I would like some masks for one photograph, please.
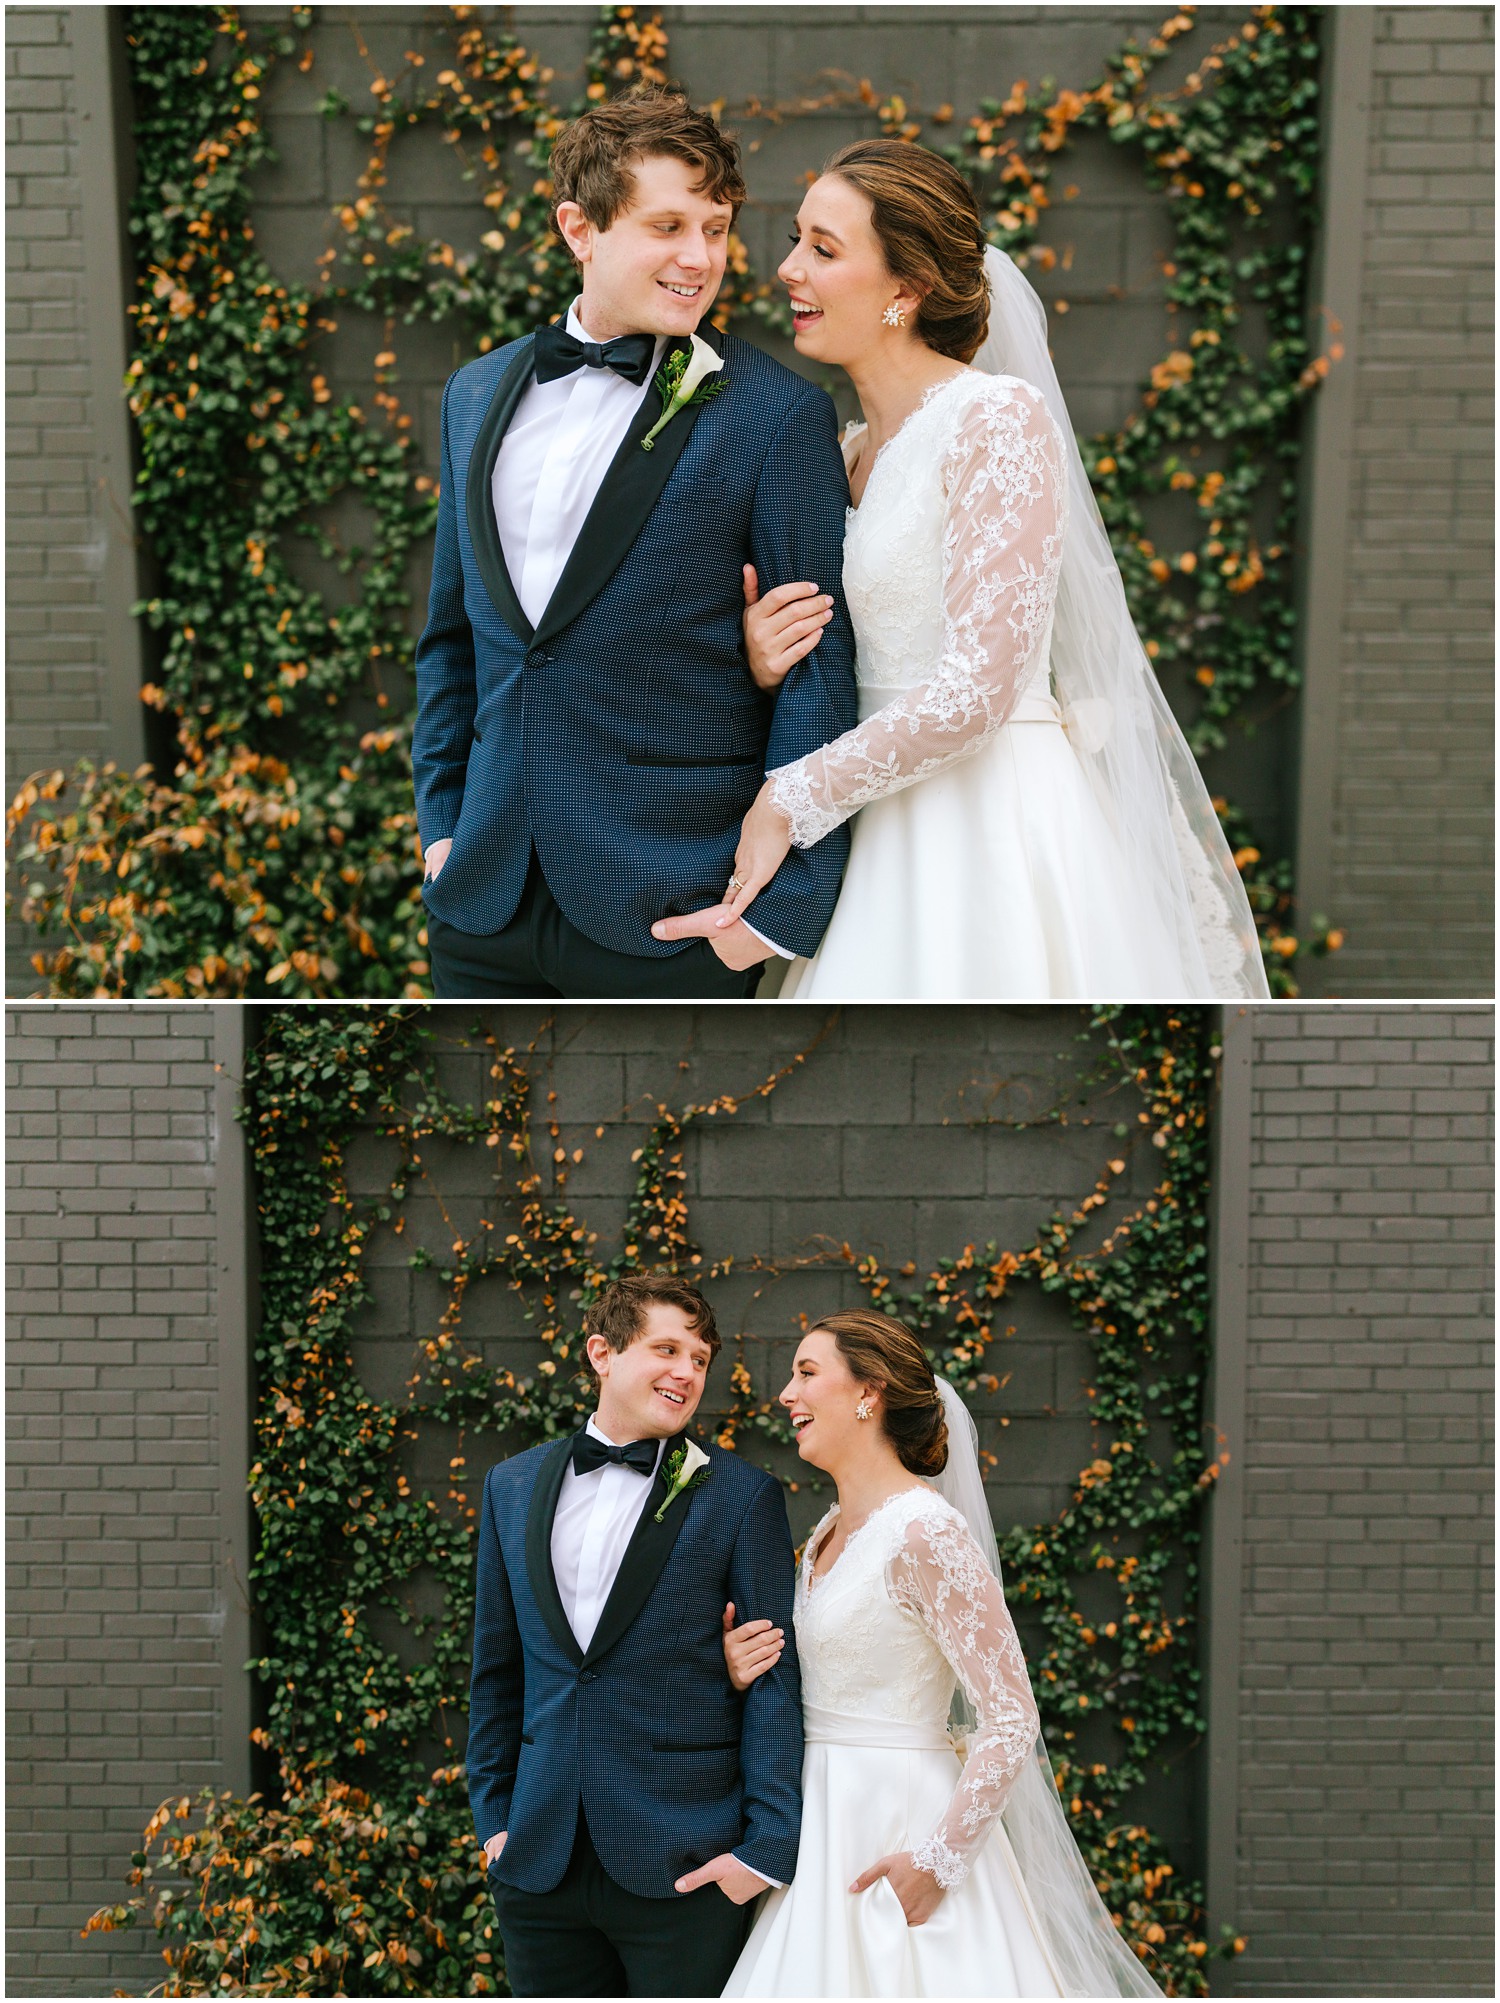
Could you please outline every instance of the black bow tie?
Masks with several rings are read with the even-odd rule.
[[[585,1429],[574,1437],[572,1452],[572,1464],[576,1473],[582,1475],[608,1465],[624,1465],[644,1476],[650,1477],[655,1471],[660,1444],[658,1440],[642,1439],[624,1446],[614,1446]]]
[[[534,339],[534,361],[536,380],[542,384],[569,375],[582,366],[609,369],[636,386],[644,385],[649,377],[656,346],[656,336],[644,333],[618,337],[603,343],[576,340],[561,323],[540,327]]]

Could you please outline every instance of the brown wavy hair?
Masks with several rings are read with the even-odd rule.
[[[948,1428],[933,1369],[918,1338],[905,1324],[873,1310],[856,1309],[832,1314],[817,1322],[809,1332],[830,1333],[854,1379],[880,1389],[883,1398],[882,1423],[904,1467],[915,1475],[929,1477],[942,1472],[948,1457]]]
[[[643,83],[589,108],[561,131],[548,164],[554,192],[554,209],[564,201],[576,202],[592,225],[604,232],[630,204],[635,193],[634,165],[645,158],[662,155],[679,159],[698,171],[695,191],[716,203],[728,203],[736,216],[746,197],[738,142],[707,114],[694,109],[684,95],[662,85]]]
[[[646,1308],[652,1304],[674,1305],[688,1317],[693,1333],[710,1347],[710,1365],[723,1345],[711,1306],[697,1287],[669,1272],[645,1271],[623,1275],[610,1284],[585,1312],[583,1322],[585,1337],[601,1334],[615,1353],[624,1352],[643,1331]],[[590,1376],[598,1377],[585,1345],[582,1361]]]
[[[967,364],[985,341],[991,299],[983,263],[985,242],[978,204],[969,183],[954,166],[926,148],[898,140],[872,139],[848,144],[829,159],[822,172],[839,176],[871,201],[873,226],[890,275],[911,285],[922,296],[914,331],[933,351]]]

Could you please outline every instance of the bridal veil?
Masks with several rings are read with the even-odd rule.
[[[1075,1997],[1160,1997],[1163,1993],[1121,1936],[1095,1886],[1066,1819],[1043,1738],[1039,1732],[1032,1752],[1006,1799],[1000,1817],[1020,1869],[1029,1902],[1065,1995]],[[975,1422],[954,1387],[940,1375],[936,1380],[948,1423],[949,1460],[931,1486],[964,1517],[988,1565],[1001,1577],[997,1543],[980,1470]],[[959,1717],[961,1727],[973,1721]]]
[[[1016,376],[1039,390],[1062,436],[1070,501],[1050,655],[1054,687],[1069,737],[1096,798],[1121,844],[1134,882],[1159,905],[1162,923],[1177,942],[1190,994],[1223,999],[1267,997],[1269,990],[1249,901],[1199,769],[1157,679],[1131,618],[1117,562],[1087,476],[1050,354],[1043,304],[1011,259],[991,245],[984,255],[992,302],[988,334],[972,365],[986,374]]]

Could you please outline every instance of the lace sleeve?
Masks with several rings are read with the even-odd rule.
[[[948,1512],[925,1511],[911,1522],[887,1572],[893,1600],[923,1624],[953,1669],[978,1718],[955,1793],[937,1829],[911,1853],[914,1866],[931,1872],[946,1890],[962,1882],[1032,1751],[1041,1725],[1019,1641],[997,1577],[984,1560],[967,1526]]]
[[[986,378],[943,458],[943,639],[941,656],[932,675],[831,743],[769,774],[772,801],[789,819],[793,845],[808,848],[864,805],[976,751],[1006,721],[1025,685],[1054,602],[1065,521],[1064,461],[1054,424],[1038,391],[1012,378]]]

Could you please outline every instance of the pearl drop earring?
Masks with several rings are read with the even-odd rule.
[[[868,1420],[872,1415],[872,1408],[867,1399],[861,1399],[856,1409],[856,1417],[860,1420]]]
[[[906,324],[904,311],[893,302],[885,310],[883,317],[884,324],[893,327],[902,327]]]

